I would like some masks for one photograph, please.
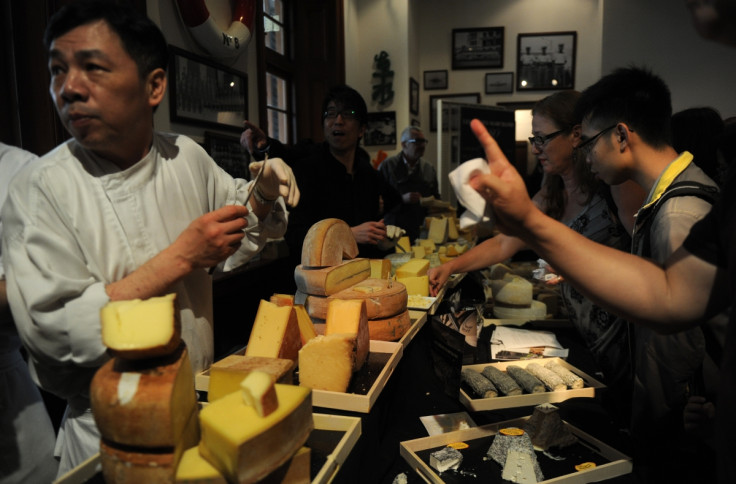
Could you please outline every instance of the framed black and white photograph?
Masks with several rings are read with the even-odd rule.
[[[171,54],[170,58],[169,81],[171,91],[170,100],[170,118],[172,122],[196,124],[240,132],[243,128],[243,120],[247,118],[247,93],[248,89],[247,74],[216,63],[174,46],[169,46]]]
[[[395,145],[397,139],[396,116],[395,110],[387,112],[378,112],[368,113],[368,117],[367,128],[364,137],[364,142],[365,146],[391,145]]]
[[[517,69],[516,91],[521,91],[574,89],[576,46],[577,33],[573,31],[561,32],[518,34]]]
[[[419,115],[419,84],[414,78],[410,78],[410,111],[412,114]]]
[[[431,90],[448,89],[448,70],[429,70],[423,72],[424,78],[424,90]]]
[[[208,131],[204,132],[204,148],[220,167],[224,169],[227,173],[236,178],[250,179],[248,167],[250,160],[250,156],[246,149],[241,146],[239,137],[225,135]]]
[[[514,86],[514,72],[503,72],[501,73],[487,73],[485,76],[485,94],[491,94],[512,93]]]
[[[440,98],[444,101],[466,104],[480,104],[480,93],[463,93],[461,94],[456,94],[438,95],[430,96],[430,131],[437,131],[437,102]],[[447,129],[447,116],[444,114],[450,112],[443,105],[443,128]]]
[[[504,32],[504,27],[485,27],[480,28],[452,29],[452,69],[503,68]]]

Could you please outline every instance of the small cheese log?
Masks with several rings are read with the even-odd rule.
[[[584,384],[584,380],[580,377],[561,365],[555,361],[550,361],[545,364],[545,368],[549,369],[559,376],[568,388],[574,389],[578,389],[583,388]]]
[[[100,310],[102,342],[115,354],[130,359],[139,359],[156,357],[169,354],[176,350],[181,342],[181,332],[180,313],[176,300],[176,293],[160,297],[155,297],[145,300],[139,299],[109,302]]]
[[[320,335],[308,342],[299,352],[299,382],[301,386],[315,389],[339,392],[345,392],[350,382],[355,364],[356,352],[356,339],[354,335],[348,334],[333,334],[328,336]]]
[[[545,392],[545,385],[536,377],[519,366],[513,365],[509,365],[506,369],[507,374],[511,376],[522,388],[522,389],[528,393],[540,393]]]
[[[502,394],[507,396],[522,395],[522,390],[513,378],[504,372],[492,366],[487,366],[481,372],[483,376],[489,379],[500,392]]]
[[[463,368],[461,372],[461,381],[466,383],[479,398],[492,398],[498,396],[498,391],[490,380],[475,370],[468,368]]]
[[[526,366],[526,370],[542,381],[549,391],[559,391],[566,390],[567,386],[561,378],[561,377],[552,371],[544,367],[537,363],[531,363]]]
[[[196,418],[192,424],[189,417],[198,410],[193,373],[186,348],[182,344],[176,353],[158,360],[125,360],[117,356],[104,364],[95,374],[90,385],[91,408],[98,428],[103,438],[120,445],[148,448],[176,446],[184,436],[191,433],[190,425],[196,426]],[[197,432],[190,446],[196,444]]]
[[[174,482],[177,467],[174,452],[147,452],[143,449],[139,450],[130,450],[130,448],[118,446],[103,439],[100,443],[100,460],[104,481],[108,483],[123,484],[168,484]]]
[[[314,295],[329,296],[360,282],[368,278],[371,272],[369,259],[353,259],[335,266],[318,269],[310,269],[300,265],[295,268],[295,282],[299,291],[309,295]]]
[[[330,218],[319,221],[311,226],[303,242],[301,261],[303,267],[323,267],[340,265],[344,259],[355,259],[359,253],[357,243],[348,224],[340,219]]]
[[[234,355],[230,355],[213,364],[209,371],[208,401],[212,402],[228,394],[239,390],[240,384],[245,377],[253,371],[260,371],[270,374],[276,383],[293,384],[294,379],[293,374],[295,362],[288,359]]]
[[[404,277],[413,277],[426,275],[429,268],[429,259],[420,258],[411,258],[409,261],[397,268],[395,274],[397,279]]]
[[[433,241],[437,244],[443,244],[447,242],[448,236],[448,219],[442,218],[432,217],[430,222],[428,238]]]
[[[256,370],[248,374],[242,381],[240,385],[244,403],[255,408],[259,417],[265,417],[269,415],[279,407],[278,399],[275,391],[274,382],[272,376],[264,372]]]
[[[220,472],[205,459],[200,455],[198,446],[194,446],[184,451],[176,471],[176,484],[227,484],[227,482]],[[143,484],[142,482],[137,484]]]
[[[494,302],[510,306],[524,307],[528,307],[532,304],[533,296],[533,285],[528,281],[519,276],[507,275],[502,279],[491,281],[491,286],[493,293]]]
[[[314,325],[304,305],[299,304],[295,304],[294,308],[297,318],[302,346],[317,335]]]
[[[397,281],[403,284],[406,288],[408,295],[414,295],[425,296],[425,297],[429,295],[429,280],[427,275],[423,275],[421,276],[409,276],[398,278],[397,277]]]
[[[283,358],[296,361],[298,357],[298,351],[301,346],[301,337],[296,314],[292,306],[278,306],[265,300],[261,300],[244,355],[249,356],[257,356],[275,358]]]
[[[250,483],[260,480],[291,458],[306,441],[314,426],[312,416],[311,390],[298,386],[276,384],[275,388],[279,403],[278,408],[268,416],[260,417],[254,408],[243,403],[242,396],[236,392],[206,406],[200,413],[200,421],[202,432],[199,448],[201,455],[211,463],[229,482]]]
[[[364,299],[366,306],[368,320],[385,318],[399,314],[406,310],[408,298],[406,287],[401,283],[384,279],[368,278],[328,297],[318,296],[306,296],[305,306],[311,318],[326,319],[329,302],[335,299]]]
[[[356,355],[354,371],[358,371],[363,365],[367,359],[370,346],[370,335],[364,300],[341,300],[337,299],[330,302],[325,323],[325,335],[338,334],[353,334],[356,338]]]
[[[390,260],[386,259],[370,259],[371,269],[371,273],[370,278],[385,280],[390,276],[391,272],[391,264]]]
[[[408,309],[399,314],[386,318],[368,320],[369,333],[371,340],[396,341],[402,338],[411,327],[412,324]]]
[[[294,295],[274,293],[270,298],[269,301],[279,306],[294,306]]]

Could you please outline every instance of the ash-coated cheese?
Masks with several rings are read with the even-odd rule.
[[[301,262],[303,267],[323,267],[340,265],[344,260],[357,258],[358,252],[358,246],[351,229],[346,222],[335,218],[328,218],[320,221],[311,226],[303,242]]]
[[[328,336],[319,335],[307,343],[299,352],[299,382],[301,386],[321,390],[339,392],[345,392],[348,388],[355,364],[356,354],[356,339],[354,334],[333,334]]]
[[[301,265],[297,266],[294,273],[295,281],[298,290],[309,295],[315,295],[328,296],[347,288],[368,278],[371,273],[370,260],[362,258],[346,261],[338,265],[319,269],[311,269]]]
[[[261,300],[247,345],[245,355],[289,359],[296,362],[298,355],[298,351],[301,346],[301,337],[296,314],[292,306],[278,306],[266,300]]]
[[[367,315],[365,307],[365,301],[361,300],[344,300],[336,299],[329,302],[327,317],[325,323],[325,335],[338,334],[351,334],[356,336],[356,355],[354,372],[361,368],[367,359],[370,345],[370,335],[368,325]]]

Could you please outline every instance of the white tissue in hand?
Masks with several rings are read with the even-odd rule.
[[[487,205],[485,199],[474,189],[469,184],[470,177],[476,173],[487,174],[491,172],[487,161],[481,158],[475,158],[461,164],[454,170],[447,175],[458,200],[467,210],[461,216],[459,220],[459,226],[463,229],[479,223],[492,223],[492,211]]]

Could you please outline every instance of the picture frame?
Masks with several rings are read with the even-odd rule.
[[[410,77],[410,113],[415,115],[419,115],[419,83],[415,79]]]
[[[461,93],[459,94],[435,95],[430,96],[430,131],[437,131],[437,116],[436,111],[437,101],[440,99],[459,103],[472,104],[480,104],[480,93]],[[445,128],[448,126],[443,122],[443,127]],[[442,117],[446,120],[446,116]]]
[[[550,90],[559,90],[574,89],[577,32],[573,31],[533,33],[518,34],[516,90],[521,91]]]
[[[249,153],[240,143],[239,137],[225,135],[209,131],[204,131],[204,143],[203,147],[219,166],[234,178],[250,179],[250,174],[248,168],[251,158]]]
[[[504,46],[504,27],[482,27],[476,28],[452,29],[452,69],[470,69],[503,68]]]
[[[487,73],[485,76],[485,94],[497,94],[512,93],[514,88],[514,72],[502,72],[500,73]]]
[[[243,120],[248,118],[248,79],[247,74],[216,63],[206,58],[198,56],[175,46],[170,45],[169,74],[170,96],[170,121],[200,125],[220,129],[240,132],[243,128]]]
[[[364,137],[364,146],[395,145],[397,138],[396,115],[396,111],[387,111],[385,112],[378,112],[368,113],[367,127]]]
[[[424,80],[424,90],[433,90],[448,89],[448,70],[429,70],[423,72]]]

